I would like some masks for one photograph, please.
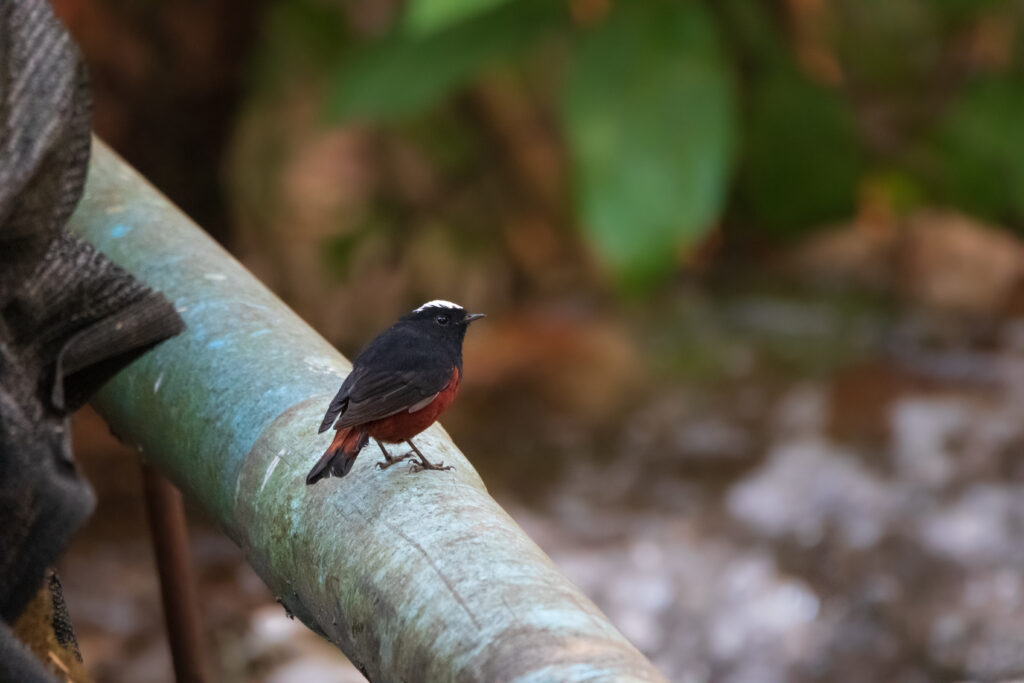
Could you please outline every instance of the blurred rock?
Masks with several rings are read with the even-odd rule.
[[[893,284],[893,264],[898,244],[895,230],[864,221],[829,227],[815,232],[803,242],[781,257],[781,267],[790,272],[795,272],[816,282],[832,285],[890,288]]]
[[[991,315],[998,313],[1020,281],[1024,262],[1024,249],[1019,241],[1008,232],[953,212],[929,210],[916,213],[907,220],[902,235],[899,253],[900,288],[911,302],[942,312],[962,314]]]
[[[1009,232],[955,212],[931,209],[918,211],[903,221],[863,219],[818,231],[780,258],[782,268],[818,283],[900,291],[910,304],[941,313],[990,316],[1004,309],[1019,284],[1024,267],[1024,245]]]
[[[347,663],[341,665],[332,661],[321,659],[297,659],[272,671],[262,681],[268,683],[366,683],[367,679],[353,666]]]
[[[674,681],[788,681],[813,659],[816,649],[833,637],[834,624],[822,620],[820,598],[808,584],[779,570],[771,553],[744,549],[737,545],[708,537],[683,520],[651,516],[633,517],[625,535],[584,542],[562,523],[515,507],[512,514],[552,557],[561,570],[599,604],[617,626]]]
[[[334,646],[308,629],[299,621],[290,617],[279,604],[267,604],[251,613],[248,631],[243,635],[242,648],[245,667],[249,670],[262,670],[266,672],[258,679],[266,683],[310,683],[314,681],[328,683],[363,683],[366,679]]]
[[[816,435],[824,431],[828,409],[828,396],[818,384],[807,382],[793,387],[778,400],[771,425],[776,438],[798,438]]]
[[[608,415],[629,399],[645,379],[645,369],[638,356],[634,343],[622,326],[606,318],[563,311],[536,310],[490,318],[468,335],[464,351],[465,365],[473,369],[466,377],[466,382],[476,385],[526,385],[532,387],[559,409],[592,419]]]
[[[1018,617],[1011,619],[1002,619],[978,625],[981,633],[967,648],[965,669],[971,678],[982,681],[1020,681],[1021,672],[1024,671],[1024,648],[1020,647],[1024,640],[1024,618]]]
[[[1024,613],[1021,609],[1022,579],[1020,572],[1007,569],[999,569],[978,573],[966,582],[962,590],[946,602],[941,613],[932,623],[929,635],[929,652],[933,659],[944,667],[966,671],[971,679],[984,681],[1017,680],[1024,667],[1024,659],[1020,645],[1024,636]]]
[[[848,452],[822,441],[805,440],[781,445],[769,454],[766,464],[730,489],[726,498],[729,512],[757,533],[772,538],[788,538],[806,546],[815,546],[832,530],[838,532],[840,539],[850,548],[865,549],[875,545],[886,531],[890,517],[897,512],[897,502],[890,486],[866,469]]]
[[[675,444],[678,452],[691,459],[712,460],[732,460],[745,458],[750,452],[753,445],[749,432],[741,427],[732,420],[722,415],[707,415],[688,424],[679,425],[675,431]]]
[[[953,502],[922,518],[919,523],[919,532],[923,544],[933,552],[969,568],[975,567],[1012,566],[1024,572],[1024,488],[1020,487],[974,484]]]
[[[684,469],[690,467],[713,468],[749,460],[754,450],[753,435],[747,420],[739,420],[729,407],[721,405],[714,398],[683,391],[668,391],[640,404],[631,414],[625,427],[622,443],[623,447],[634,455],[639,467],[641,459],[646,466],[661,468],[678,464]]]
[[[786,579],[778,575],[772,559],[763,555],[751,555],[738,558],[727,567],[721,579],[722,601],[711,621],[710,644],[712,655],[720,661],[729,662],[748,656],[751,648],[777,648],[780,644],[795,653],[805,649],[801,647],[799,641],[807,639],[807,634],[801,634],[818,616],[820,606],[818,597],[803,582]]]
[[[953,437],[961,433],[970,417],[970,412],[962,402],[954,399],[915,399],[910,398],[899,401],[892,407],[891,418],[896,464],[903,478],[913,483],[929,487],[940,487],[950,482],[957,472],[953,460],[956,456],[950,449]]]

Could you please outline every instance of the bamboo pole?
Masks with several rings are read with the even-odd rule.
[[[216,519],[291,613],[339,647],[371,681],[664,681],[658,672],[557,569],[487,492],[477,473],[437,423],[416,440],[429,458],[454,464],[455,471],[411,474],[403,466],[377,471],[369,453],[358,460],[349,476],[306,488],[303,478],[331,438],[316,433],[323,412],[351,364],[102,143],[96,139],[85,195],[71,221],[71,230],[174,301],[188,328],[129,366],[99,392],[93,403],[119,436],[138,446],[146,463],[160,471]]]

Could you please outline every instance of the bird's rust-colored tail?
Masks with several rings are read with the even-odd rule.
[[[323,478],[331,476],[344,477],[350,470],[361,449],[365,446],[369,438],[366,429],[361,427],[352,427],[338,430],[331,444],[307,476],[306,482],[309,486]]]

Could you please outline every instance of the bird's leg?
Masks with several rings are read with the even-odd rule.
[[[395,457],[391,456],[385,448],[380,440],[375,439],[380,449],[384,456],[385,460],[376,463],[378,469],[386,469],[400,462],[413,455],[412,451],[401,456]]]
[[[455,469],[450,465],[445,466],[443,461],[437,464],[430,463],[414,444],[411,440],[407,440],[407,442],[419,459],[419,462],[413,462],[410,468],[414,471],[431,470],[450,470]],[[411,453],[407,455],[413,455]]]

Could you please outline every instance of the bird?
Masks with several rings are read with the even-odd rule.
[[[351,469],[359,453],[371,438],[375,439],[385,458],[376,465],[384,470],[416,454],[413,470],[450,470],[452,466],[430,463],[411,440],[430,426],[453,401],[459,389],[463,372],[462,347],[467,328],[474,321],[487,316],[480,313],[470,314],[460,305],[441,299],[429,301],[400,317],[396,323],[369,342],[355,359],[352,370],[329,405],[318,432],[322,433],[333,425],[336,433],[330,445],[308,474],[306,482],[310,486],[327,477],[344,477]],[[401,456],[392,456],[383,445],[406,442],[413,450]]]

